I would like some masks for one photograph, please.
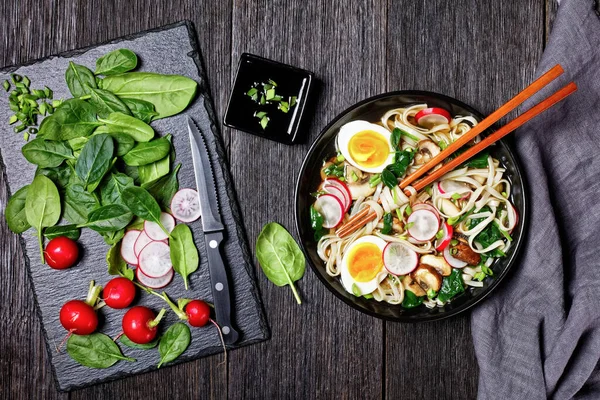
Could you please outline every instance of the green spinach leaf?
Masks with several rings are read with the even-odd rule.
[[[171,153],[159,160],[149,164],[139,166],[138,171],[138,176],[141,187],[146,187],[169,173],[170,167]],[[171,143],[171,136],[170,134],[165,137],[170,141],[168,142]]]
[[[110,367],[120,360],[132,362],[137,360],[124,356],[116,343],[107,335],[100,333],[93,333],[89,335],[71,335],[67,342],[67,352],[71,358],[80,364],[87,367],[101,369]]]
[[[63,201],[64,212],[63,217],[72,224],[83,224],[87,222],[89,213],[98,208],[100,205],[96,197],[92,194],[85,190],[84,186],[80,183],[71,183],[66,188]]]
[[[124,102],[111,92],[101,89],[90,89],[90,97],[89,101],[96,109],[98,116],[102,118],[107,118],[112,112],[120,112],[124,114],[130,115],[131,113],[128,107],[124,103]]]
[[[40,250],[40,256],[44,264],[43,245],[42,233],[43,228],[53,226],[59,221],[61,213],[61,205],[59,193],[55,184],[48,178],[42,175],[37,175],[29,186],[27,192],[25,205],[27,222],[37,230],[38,241]]]
[[[392,147],[394,150],[398,149],[398,145],[399,146],[402,134],[402,131],[398,128],[394,128],[391,135],[391,141]]]
[[[108,76],[123,73],[135,69],[137,65],[137,57],[135,53],[128,49],[118,49],[108,53],[101,57],[96,62],[96,69],[95,74]]]
[[[123,101],[127,106],[131,112],[132,115],[137,118],[148,124],[152,121],[152,119],[158,115],[153,104],[147,101],[142,100],[138,99],[128,98],[122,98]]]
[[[103,238],[106,244],[110,246],[112,246],[120,242],[124,236],[125,232],[125,229],[120,229],[120,230],[108,232],[99,232],[99,233]]]
[[[159,342],[159,347],[160,361],[157,368],[159,368],[164,364],[173,361],[183,353],[188,347],[191,341],[191,332],[188,326],[183,323],[179,322],[174,324],[164,333]]]
[[[110,248],[106,255],[106,260],[108,267],[108,271],[109,275],[119,275],[126,278],[130,280],[134,280],[134,274],[133,270],[129,268],[124,260],[121,256],[120,251],[121,247],[121,243],[117,242]]]
[[[86,187],[99,183],[110,167],[114,151],[114,145],[112,137],[106,134],[99,134],[91,137],[83,148],[75,166],[75,171],[78,176]]]
[[[304,255],[291,235],[282,226],[275,222],[271,222],[264,226],[257,240],[256,247],[256,252],[258,260],[264,273],[269,280],[278,286],[290,285],[298,304],[301,304],[301,300],[295,287],[294,282],[300,279],[304,274],[306,261]]]
[[[150,164],[160,160],[169,155],[171,145],[169,140],[165,137],[143,143],[139,143],[125,155],[122,158],[125,163],[130,166],[140,166]]]
[[[52,115],[45,118],[39,128],[37,138],[43,138],[47,140],[68,140],[80,137],[88,136],[101,124],[97,121],[95,108],[84,100],[76,99],[70,99],[63,102]]]
[[[59,166],[52,168],[40,168],[36,169],[35,176],[42,175],[46,176],[53,181],[59,190],[64,190],[68,184],[71,177],[73,171],[71,166],[67,163],[64,163]]]
[[[323,224],[324,220],[323,216],[315,209],[313,205],[311,205],[310,210],[310,214],[311,226],[314,231],[314,239],[318,242],[321,238],[323,236],[328,233],[327,229],[323,228]]]
[[[134,179],[125,174],[121,173],[111,173],[102,183],[100,187],[100,197],[103,205],[116,204],[120,204],[125,205],[122,197],[124,189],[134,186]]]
[[[26,185],[13,194],[6,205],[5,216],[9,229],[17,234],[23,233],[31,227],[30,223],[27,220],[25,204],[26,206],[26,199],[28,191],[28,185]]]
[[[457,269],[453,269],[450,275],[443,278],[442,285],[440,290],[438,294],[438,299],[442,302],[446,302],[454,297],[459,294],[465,291],[461,271]]]
[[[91,70],[84,66],[76,64],[71,61],[65,74],[65,79],[68,87],[72,95],[76,98],[89,94],[92,88],[97,88],[95,77]]]
[[[161,210],[159,205],[148,191],[140,187],[132,186],[134,187],[128,187],[123,190],[122,197],[126,207],[135,215],[145,220],[157,223],[164,230],[165,230],[160,221]]]
[[[144,344],[138,344],[132,341],[124,334],[119,339],[122,344],[126,346],[131,348],[145,350],[154,348],[158,345],[159,339],[156,339],[148,343]]]
[[[393,221],[393,215],[390,213],[385,213],[383,217],[383,223],[384,225],[381,231],[382,234],[387,234],[391,233],[392,229]]]
[[[110,205],[102,206],[94,210],[88,214],[88,221],[84,224],[79,225],[79,227],[88,227],[98,232],[109,232],[118,231],[125,228],[129,223],[133,216],[124,206],[117,204],[112,204]]]
[[[62,225],[51,227],[44,229],[44,236],[49,240],[53,239],[57,237],[65,236],[73,240],[78,240],[80,236],[81,232],[79,228],[76,225],[72,224],[70,225]]]
[[[132,116],[118,112],[110,113],[107,118],[100,118],[97,120],[106,125],[108,133],[124,133],[130,135],[136,142],[149,142],[154,136],[154,131],[151,126]]]
[[[116,150],[116,156],[121,157],[129,152],[135,145],[135,141],[130,135],[122,133],[113,133],[111,135],[115,142],[117,147]]]
[[[177,164],[169,174],[152,183],[145,185],[146,190],[153,196],[164,209],[169,209],[172,198],[179,189],[179,185],[177,176],[178,172],[181,167],[181,164]]]
[[[402,303],[402,307],[407,308],[413,308],[419,305],[421,305],[423,301],[423,297],[417,297],[413,292],[409,290],[405,290],[404,293],[404,298]]]
[[[505,238],[495,222],[492,222],[485,227],[480,233],[475,236],[474,241],[480,244],[485,248],[497,241]],[[501,257],[506,254],[501,250],[497,248],[485,253],[486,256]],[[486,218],[476,218],[469,221],[469,230],[474,228]],[[487,206],[483,206],[479,212],[491,212],[491,209]]]
[[[176,272],[180,274],[183,278],[186,291],[188,288],[188,276],[197,270],[199,263],[199,256],[190,228],[185,224],[177,224],[171,233],[171,238],[169,242],[170,248],[170,256],[173,267]]]
[[[73,159],[73,153],[70,147],[65,142],[57,141],[47,141],[41,138],[36,138],[22,147],[21,151],[24,156],[29,162],[38,166],[41,168],[51,168],[59,166],[66,159]]]
[[[381,177],[383,182],[387,187],[391,188],[395,187],[398,183],[397,179],[403,177],[407,169],[412,161],[414,157],[414,153],[412,151],[404,150],[400,150],[395,152],[395,159],[393,163],[388,165],[382,172]]]

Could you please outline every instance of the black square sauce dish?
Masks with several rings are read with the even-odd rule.
[[[314,76],[312,72],[243,52],[240,59],[235,81],[224,118],[224,124],[229,127],[272,140],[286,144],[291,144],[302,142],[305,135],[298,133],[311,91],[314,85]]]

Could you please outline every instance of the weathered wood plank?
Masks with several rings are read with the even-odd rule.
[[[309,269],[298,285],[305,303],[297,306],[289,288],[279,288],[267,281],[257,265],[259,282],[272,331],[272,340],[231,354],[229,385],[229,393],[232,398],[381,398],[383,374],[381,355],[383,351],[382,336],[382,322],[353,311],[327,291]],[[246,51],[312,70],[324,83],[313,120],[307,128],[311,142],[327,122],[346,107],[363,98],[385,90],[385,3],[376,0],[339,2],[321,1],[300,2],[290,1],[235,1],[233,11],[233,64]],[[297,172],[309,145],[286,146],[235,131],[231,135],[231,166],[250,242],[254,243],[263,225],[270,221],[278,221],[295,235],[294,214],[294,189]]]
[[[544,3],[536,1],[481,2],[476,0],[462,0],[453,2],[422,0],[418,1],[389,2],[387,42],[388,66],[387,84],[389,90],[402,89],[418,89],[434,91],[458,98],[485,113],[493,111],[530,82],[543,47],[544,23]],[[385,393],[387,398],[395,398],[400,393],[409,398],[441,399],[445,398],[466,399],[476,397],[478,371],[470,333],[469,314],[445,321],[416,325],[387,323],[385,332],[386,346],[386,375]]]

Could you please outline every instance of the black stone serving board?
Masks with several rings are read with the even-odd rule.
[[[151,123],[158,135],[173,134],[177,162],[183,163],[179,176],[180,187],[195,187],[195,183],[186,123],[187,116],[192,116],[205,135],[211,156],[226,233],[223,249],[233,291],[234,321],[242,336],[233,348],[266,340],[270,335],[252,268],[252,261],[226,160],[226,154],[219,134],[193,25],[189,21],[121,38],[101,45],[73,51],[0,70],[0,82],[9,77],[10,72],[26,75],[31,79],[33,88],[51,87],[56,99],[71,97],[64,79],[64,73],[70,60],[94,70],[96,58],[114,49],[129,48],[139,56],[138,70],[188,76],[199,83],[198,94],[192,104],[181,114]],[[158,350],[138,350],[119,345],[126,355],[135,358],[136,362],[119,362],[107,369],[91,369],[80,365],[71,359],[64,349],[58,354],[56,348],[66,333],[59,322],[59,310],[67,300],[85,298],[90,280],[104,285],[110,278],[104,256],[109,248],[98,234],[90,230],[83,230],[79,243],[83,250],[83,257],[75,267],[60,272],[41,264],[36,238],[32,229],[21,235],[21,245],[30,277],[56,381],[60,390],[69,390],[154,370],[159,360]],[[25,143],[22,134],[15,134],[6,122],[12,113],[8,106],[7,95],[0,95],[0,147],[4,179],[11,194],[31,182],[36,168],[22,157],[21,148]],[[190,288],[187,292],[179,275],[165,289],[172,299],[182,297],[212,300],[201,222],[197,221],[190,224],[200,253],[201,266],[190,278]],[[192,328],[192,341],[189,347],[172,365],[223,351],[215,327]],[[113,337],[120,333],[122,316],[127,310],[115,310],[105,307],[100,310],[100,331]],[[146,305],[157,311],[166,305],[158,298],[145,293],[138,295],[135,304]],[[161,324],[161,332],[177,320],[175,314],[170,311]],[[11,264],[1,268],[14,268]]]

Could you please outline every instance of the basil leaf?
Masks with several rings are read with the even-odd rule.
[[[393,215],[390,213],[386,213],[383,218],[383,223],[384,225],[381,231],[382,234],[389,234],[392,230],[393,219]]]
[[[113,173],[104,180],[100,187],[100,197],[103,205],[116,204],[125,204],[122,199],[123,191],[125,188],[134,186],[134,179],[125,174],[121,173]]]
[[[75,166],[75,171],[78,176],[86,187],[99,182],[110,168],[114,150],[114,144],[110,135],[104,134],[99,134],[91,137],[83,148]]]
[[[122,133],[113,133],[111,135],[117,145],[116,154],[119,157],[121,157],[130,151],[135,145],[135,141],[130,135]]]
[[[96,117],[96,112],[93,106],[82,100],[78,99],[69,99],[62,103],[51,116],[46,117],[41,123],[37,137],[49,140],[68,140],[79,137],[89,136],[100,124]]]
[[[81,232],[79,228],[76,225],[73,224],[69,225],[63,225],[45,228],[43,233],[46,238],[50,240],[59,237],[64,236],[69,238],[73,240],[78,240]]]
[[[17,234],[23,233],[31,227],[30,223],[27,220],[25,204],[28,190],[28,186],[26,185],[13,194],[6,205],[5,216],[9,229],[13,232]]]
[[[442,302],[446,302],[454,297],[459,294],[465,291],[461,271],[457,269],[453,269],[450,275],[443,278],[442,285],[438,294],[438,299]]]
[[[169,209],[172,198],[179,189],[179,185],[177,177],[178,172],[181,167],[181,164],[177,164],[169,174],[152,183],[145,185],[146,190],[153,196],[164,209]]]
[[[127,263],[125,261],[121,256],[120,249],[121,251],[121,243],[117,242],[110,248],[106,255],[106,260],[108,267],[108,271],[109,275],[119,275],[131,280],[134,278],[134,271],[127,267]]]
[[[162,227],[160,220],[161,209],[157,202],[148,191],[140,187],[133,186],[123,189],[122,198],[127,208],[135,215],[145,220],[154,222],[158,224]]]
[[[90,93],[91,89],[97,87],[95,77],[91,70],[84,66],[76,64],[71,61],[65,73],[65,79],[68,87],[73,97],[80,97]]]
[[[122,100],[129,109],[132,115],[137,118],[148,124],[152,121],[152,119],[158,115],[153,104],[147,101],[139,99],[127,98],[123,98]]]
[[[402,303],[402,307],[407,308],[413,308],[418,306],[422,304],[423,300],[423,297],[417,297],[413,292],[409,290],[405,290],[404,293],[404,298]]]
[[[59,166],[66,159],[73,159],[73,153],[70,147],[65,142],[57,141],[47,141],[42,138],[36,138],[22,147],[21,151],[25,158],[31,163],[43,168],[50,168]]]
[[[124,206],[117,204],[112,204],[97,208],[88,214],[88,221],[84,224],[82,224],[78,227],[88,227],[98,232],[109,232],[118,231],[125,228],[129,223],[133,216]]]
[[[89,103],[94,106],[99,117],[105,118],[114,112],[120,112],[124,114],[130,115],[131,113],[128,107],[123,103],[124,102],[111,92],[101,89],[91,89]]]
[[[124,114],[120,112],[115,112],[110,114],[105,118],[98,118],[98,121],[106,125],[107,131],[109,133],[124,133],[130,135],[136,142],[147,142],[154,137],[154,130],[149,125],[138,119],[132,116]]]
[[[48,178],[42,175],[37,175],[27,190],[26,200],[25,205],[27,222],[37,230],[38,241],[43,264],[44,262],[42,236],[42,232],[43,228],[53,226],[59,221],[61,212],[61,206],[60,197],[56,185]]]
[[[95,75],[104,75],[106,76],[123,73],[136,68],[137,64],[137,57],[135,53],[128,49],[118,49],[108,53],[101,57],[96,62],[96,66]]]
[[[125,163],[130,166],[140,166],[149,164],[165,158],[169,154],[171,147],[170,141],[165,137],[143,143],[139,143],[125,155],[122,158]]]
[[[35,173],[35,176],[43,175],[51,179],[60,190],[64,190],[69,183],[73,169],[71,167],[68,163],[62,163],[59,167],[51,168],[38,168]]]
[[[140,349],[145,350],[155,348],[158,344],[159,340],[157,339],[145,344],[138,344],[134,342],[132,342],[124,333],[119,339],[122,344],[128,347],[136,349]]]
[[[170,362],[174,360],[182,354],[188,347],[191,341],[191,333],[189,327],[183,323],[179,322],[174,324],[164,333],[159,342],[159,353],[161,357],[158,366],[159,369],[162,364]]]
[[[185,224],[177,224],[171,233],[171,237],[169,242],[170,248],[170,256],[173,267],[173,269],[183,277],[186,291],[188,288],[188,276],[197,270],[199,263],[199,256],[190,228]]]
[[[155,73],[143,72],[132,72],[107,77],[103,79],[101,85],[103,89],[108,90],[112,92],[121,98],[126,98],[144,100],[153,104],[158,115],[155,119],[162,118],[177,114],[184,110],[190,103],[194,97],[198,86],[196,82],[189,78],[177,75],[164,75]]]
[[[289,285],[293,292],[297,302],[301,305],[301,300],[293,283],[300,279],[304,274],[306,261],[304,255],[291,235],[282,226],[274,222],[265,225],[258,237],[256,245],[256,252],[258,260],[266,277],[277,286]]]
[[[71,335],[67,342],[67,352],[71,358],[80,364],[87,367],[100,369],[110,367],[120,360],[128,361],[132,362],[137,360],[124,356],[116,343],[107,335],[100,333],[93,333],[89,335]]]
[[[98,201],[94,195],[86,191],[83,185],[79,183],[71,183],[66,188],[63,201],[64,211],[63,217],[72,224],[83,224],[87,222],[89,213],[98,208],[100,205]]]

